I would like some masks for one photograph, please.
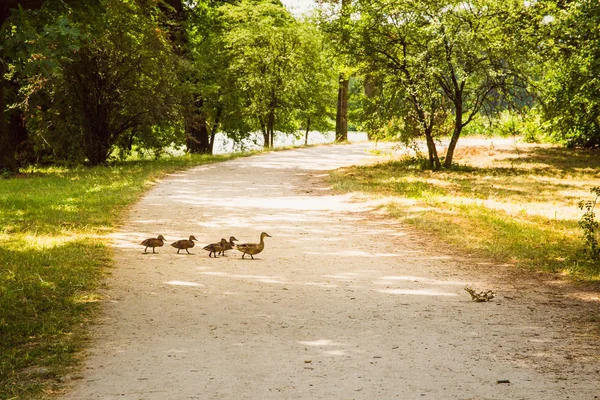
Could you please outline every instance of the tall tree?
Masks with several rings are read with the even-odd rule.
[[[244,0],[238,5],[231,5],[223,8],[227,25],[225,38],[228,51],[232,55],[229,70],[242,93],[245,105],[242,111],[249,126],[262,131],[265,147],[273,147],[275,131],[290,133],[296,132],[297,126],[294,115],[299,75],[295,65],[300,61],[302,43],[297,31],[299,27],[298,23],[280,3],[269,1],[252,1]]]
[[[336,114],[335,110],[336,106],[335,97],[337,78],[334,69],[330,67],[332,49],[327,46],[323,36],[316,26],[308,22],[304,22],[299,25],[298,31],[301,41],[299,60],[296,66],[296,72],[300,75],[297,82],[298,98],[298,116],[305,131],[305,144],[308,144],[308,135],[311,130],[328,131],[335,127],[331,122]]]
[[[553,136],[571,147],[579,147],[596,148],[600,146],[600,82],[597,78],[600,74],[600,33],[598,29],[600,22],[600,5],[597,1],[587,0],[569,2],[546,2],[554,5],[554,9],[547,9],[543,20],[544,36],[540,49],[545,59],[543,66],[544,75],[540,87],[544,116],[549,123]]]
[[[5,78],[8,66],[11,59],[11,49],[7,46],[0,45],[0,169],[15,170],[19,167],[16,157],[18,147],[27,140],[27,133],[24,123],[23,113],[19,110],[8,110],[9,102],[7,98],[10,91],[18,90],[18,82]],[[42,0],[28,0],[23,1],[13,0],[5,0],[0,3],[0,38],[6,35],[9,28],[7,21],[11,14],[11,10],[16,10],[19,6],[23,9],[28,10],[40,9],[44,1]]]
[[[503,95],[508,96],[526,86],[525,78],[519,71],[525,57],[519,54],[525,49],[514,46],[514,32],[525,19],[527,5],[514,1],[500,3],[486,0],[472,0],[468,2],[423,0],[411,1],[374,0],[357,2],[353,11],[357,17],[352,25],[352,34],[345,49],[356,57],[356,65],[366,74],[378,77],[380,83],[387,86],[381,93],[387,93],[408,126],[416,126],[426,139],[431,164],[434,168],[440,166],[433,138],[434,131],[442,131],[445,115],[452,114],[453,122],[450,142],[443,165],[450,168],[456,146],[463,129],[482,111],[491,112]]]
[[[67,14],[58,14],[57,31],[75,30],[80,33],[77,46],[70,49],[68,57],[56,57],[49,59],[55,66],[57,73],[45,77],[43,84],[30,94],[25,103],[32,140],[37,143],[39,149],[55,159],[86,160],[93,165],[105,162],[115,147],[128,151],[135,144],[141,147],[159,149],[172,142],[175,132],[169,123],[177,119],[178,94],[175,82],[171,48],[165,30],[157,24],[158,16],[154,7],[134,2],[123,2],[116,0],[101,0],[74,5]],[[15,32],[20,32],[28,21],[25,15]],[[47,25],[38,37],[47,38]],[[55,42],[48,48],[64,48]],[[45,58],[35,52],[33,59]],[[67,25],[60,23],[66,19]]]

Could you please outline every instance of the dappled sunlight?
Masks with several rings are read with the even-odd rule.
[[[250,280],[264,283],[281,284],[289,284],[291,283],[282,279],[284,278],[277,276],[257,275],[239,274],[235,274],[218,271],[203,271],[199,273],[204,275],[237,279],[244,280]]]
[[[322,277],[327,278],[345,281],[352,281],[361,276],[361,274],[348,272],[349,273],[344,273],[325,275]]]
[[[193,282],[177,281],[173,280],[175,281],[172,281],[164,282],[164,284],[176,286],[196,287],[206,287],[206,285],[198,283]]]
[[[346,351],[344,350],[326,350],[328,351],[323,351],[323,354],[327,355],[336,356],[342,356],[346,355]]]
[[[430,296],[441,296],[452,297],[459,295],[455,293],[443,292],[429,289],[377,289],[376,292],[385,294],[402,295]]]
[[[390,281],[394,282],[398,281],[419,283],[433,285],[464,285],[467,283],[463,281],[446,281],[416,276],[385,276],[380,278],[380,280],[375,282],[377,284],[390,284]]]
[[[333,256],[356,257],[365,257],[369,258],[390,257],[400,257],[400,254],[392,253],[374,253],[376,252],[370,253],[365,251],[353,250],[346,250],[348,251],[330,252],[316,252],[312,251],[306,252],[303,254],[312,255],[326,255]]]
[[[303,345],[315,347],[336,346],[345,346],[347,345],[343,343],[339,343],[329,339],[319,339],[321,340],[307,341],[298,341],[298,343]]]
[[[325,288],[336,288],[339,286],[328,282],[303,282],[302,285],[307,286],[313,286]]]
[[[228,199],[226,206],[231,212],[241,209],[248,213],[261,209],[300,211],[304,212],[317,211],[335,210],[339,212],[348,211],[365,211],[371,209],[368,205],[349,202],[351,195],[338,195],[325,197],[299,196],[271,196],[267,203],[263,197],[258,197],[240,196],[239,194]],[[210,197],[203,197],[196,195],[179,195],[172,198],[181,203],[201,207],[210,207],[214,206],[214,199]]]
[[[13,249],[11,250],[23,252],[31,250],[45,250],[64,246],[84,240],[99,238],[98,236],[87,235],[83,238],[81,235],[73,234],[56,236],[24,234],[18,233],[20,234],[0,234],[0,243],[5,242],[2,247],[9,248]]]
[[[490,199],[479,199],[467,197],[455,196],[444,197],[440,200],[448,204],[465,205],[477,205],[482,206],[488,209],[502,211],[510,215],[524,215],[544,217],[553,220],[578,221],[581,217],[582,212],[578,209],[576,205],[566,205],[555,202],[511,202],[506,200]],[[580,198],[588,198],[587,192]]]

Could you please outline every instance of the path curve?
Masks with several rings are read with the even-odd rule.
[[[115,263],[100,324],[94,328],[94,339],[80,376],[73,380],[64,400],[296,399],[592,399],[600,393],[598,368],[590,361],[573,354],[573,337],[556,307],[535,303],[543,293],[532,299],[492,274],[478,275],[464,265],[465,260],[441,248],[434,251],[409,229],[369,212],[369,205],[346,196],[332,195],[322,182],[326,170],[375,160],[366,150],[372,145],[363,143],[340,146],[326,146],[271,153],[198,167],[172,175],[157,185],[134,207],[116,239]],[[269,232],[265,251],[253,260],[242,260],[238,252],[212,260],[202,246],[232,234],[242,241],[256,241],[261,231]],[[158,254],[144,254],[138,243],[144,238],[162,233],[170,242],[193,234],[200,240],[190,255],[177,255],[172,247],[157,248]],[[483,288],[492,287],[504,294],[489,303],[472,303],[462,288],[467,284]]]

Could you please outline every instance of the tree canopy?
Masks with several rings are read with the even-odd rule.
[[[538,106],[551,135],[571,146],[597,147],[600,143],[597,75],[599,54],[597,29],[600,6],[591,0],[564,2],[553,1],[429,0],[319,0],[320,13],[312,18],[294,18],[278,0],[167,0],[22,1],[8,0],[0,8],[0,168],[13,170],[28,163],[84,162],[93,165],[128,155],[133,150],[158,154],[171,147],[185,147],[189,152],[212,153],[217,132],[238,142],[260,131],[264,147],[272,146],[275,134],[300,134],[300,129],[340,130],[348,121],[347,95],[352,96],[350,117],[372,137],[384,136],[409,141],[423,139],[427,145],[429,165],[434,169],[452,166],[454,150],[464,129],[482,116],[490,117],[508,108],[525,112]],[[436,146],[441,136],[450,138],[445,155]]]

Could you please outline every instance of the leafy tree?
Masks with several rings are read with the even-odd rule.
[[[290,133],[296,132],[297,126],[294,116],[300,77],[296,65],[302,61],[302,42],[298,30],[299,24],[279,2],[243,0],[239,5],[229,5],[222,8],[226,25],[225,37],[227,49],[231,56],[228,71],[235,79],[235,83],[242,92],[244,108],[240,111],[249,129],[262,131],[265,147],[272,147],[275,131]]]
[[[545,73],[540,86],[544,115],[554,136],[572,147],[600,147],[600,82],[598,78],[600,74],[600,33],[598,29],[600,22],[600,5],[597,1],[587,0],[567,2],[559,2],[554,10],[550,9],[545,17],[545,38],[542,50],[547,59],[543,65]]]
[[[56,25],[47,24],[42,35],[32,35],[31,29],[36,24],[27,24],[26,29],[17,29],[15,22],[18,18],[22,19],[23,15],[33,16],[42,21],[47,19],[49,12],[32,12],[28,10],[41,10],[44,0],[6,0],[0,3],[0,169],[16,170],[19,166],[18,153],[29,140],[22,108],[13,106],[17,101],[17,95],[21,89],[21,82],[16,74],[21,68],[28,69],[30,73],[42,78],[36,80],[38,83],[43,80],[43,76],[54,72],[52,60],[58,57],[65,56],[63,50],[71,45],[73,31],[67,30],[64,19],[58,21]]]
[[[145,148],[160,149],[176,139],[177,134],[172,125],[178,119],[177,106],[179,102],[173,63],[171,49],[166,33],[156,22],[156,8],[139,6],[136,2],[125,2],[114,0],[101,0],[98,5],[83,4],[72,9],[73,24],[83,34],[78,49],[73,53],[68,61],[60,63],[60,73],[48,80],[43,91],[38,94],[36,107],[31,107],[30,126],[35,129],[35,135],[38,145],[55,157],[81,161],[85,159],[92,165],[104,163],[114,149],[119,148],[127,153],[135,145]]]
[[[313,129],[325,131],[335,128],[331,121],[335,114],[335,95],[337,79],[334,69],[330,68],[331,50],[325,44],[323,35],[319,32],[316,26],[308,22],[300,23],[297,33],[300,37],[302,45],[299,56],[300,60],[296,66],[296,71],[299,76],[297,91],[299,112],[298,117],[305,130],[305,144],[308,144],[308,132]]]
[[[188,140],[188,149],[192,152],[213,153],[215,134],[222,129],[235,139],[240,139],[240,132],[247,132],[251,130],[240,113],[244,106],[242,92],[236,83],[236,77],[229,71],[234,54],[227,50],[226,33],[226,14],[220,7],[222,2],[197,3],[187,11],[187,47],[184,73],[188,90],[188,98],[185,116]]]
[[[347,42],[349,37],[349,26],[352,0],[316,0],[316,2],[321,8],[321,25],[333,40],[343,44]],[[348,120],[350,88],[350,74],[351,69],[347,66],[339,66],[337,106],[336,113],[336,141],[346,141],[348,138]],[[342,59],[344,52],[337,53],[338,61],[344,63]]]
[[[355,57],[356,65],[362,73],[376,79],[380,88],[380,110],[387,110],[378,114],[384,118],[391,118],[425,137],[428,148],[430,165],[436,169],[441,166],[433,138],[435,131],[443,131],[446,116],[453,117],[450,143],[443,164],[446,168],[451,166],[456,145],[463,129],[482,111],[490,112],[501,103],[500,99],[524,88],[526,79],[519,71],[523,58],[520,54],[524,49],[515,46],[515,37],[512,33],[526,18],[526,6],[515,1],[500,4],[486,0],[474,0],[469,2],[420,0],[414,1],[373,0],[355,2],[353,12],[355,16],[346,50]],[[389,122],[382,120],[380,125]]]

